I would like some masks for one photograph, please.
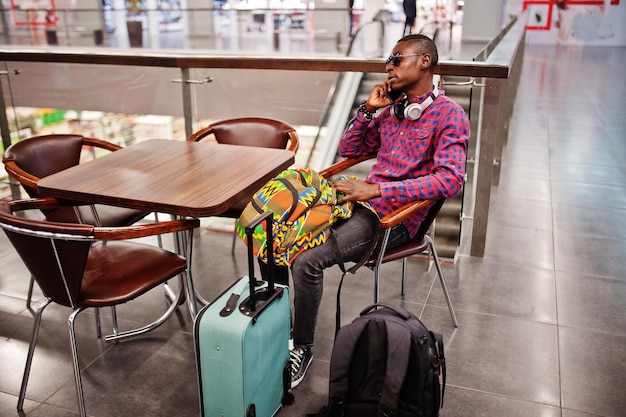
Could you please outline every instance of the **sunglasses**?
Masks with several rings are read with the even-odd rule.
[[[422,56],[429,55],[425,53],[413,54],[406,54],[402,55],[398,53],[393,53],[387,58],[385,62],[387,66],[388,65],[391,64],[396,67],[400,65],[401,60],[403,57],[416,56]]]

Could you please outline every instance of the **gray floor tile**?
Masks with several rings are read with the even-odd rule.
[[[522,320],[458,311],[460,327],[454,331],[449,323],[449,318],[439,312],[435,314],[430,308],[424,318],[430,328],[443,334],[444,338],[447,368],[448,383],[455,387],[484,392],[559,407],[560,399],[557,336],[556,326]]]
[[[586,236],[570,233],[554,233],[554,248],[555,266],[557,271],[574,272],[618,278],[622,280],[626,278],[626,245],[626,240],[619,240],[593,236]]]
[[[18,298],[26,299],[30,278],[30,274],[15,252],[11,252],[0,259],[0,263],[4,266],[0,272],[0,294]],[[42,294],[37,285],[34,286],[34,299],[41,299]],[[8,247],[12,247],[7,242]]]
[[[51,405],[45,404],[40,404],[33,408],[29,408],[25,407],[24,409],[29,417],[71,417],[78,416],[79,414],[76,407],[73,409],[69,409],[61,407],[56,407]]]
[[[515,176],[504,175],[500,177],[499,188],[492,191],[494,198],[510,198],[534,200],[546,202],[550,202],[552,197],[551,192],[551,184],[549,180]]]
[[[150,336],[128,343],[122,342],[112,347],[107,353],[106,358],[97,361],[82,372],[86,407],[90,414],[118,416],[127,415],[171,416],[176,415],[193,416],[199,414],[199,408],[192,335],[157,329]],[[46,401],[60,407],[72,407],[75,400],[75,389],[73,384],[67,384]]]
[[[606,207],[594,208],[564,205],[556,205],[553,207],[554,219],[554,228],[555,232],[559,232],[608,238],[611,239],[623,239],[626,228],[626,208],[612,208]]]
[[[541,157],[549,157],[548,132],[548,120],[546,115],[538,115],[537,109],[525,110],[520,109],[513,114],[509,126],[509,136],[504,147],[505,152],[515,158],[515,152],[508,152],[508,150],[522,150],[524,157],[528,157],[528,153],[524,151],[529,146],[539,150]],[[523,138],[523,140],[518,140],[518,138]],[[547,161],[542,158],[541,161]]]
[[[0,295],[0,305],[2,305],[2,309],[0,309],[0,324],[4,319],[11,320],[14,315],[19,313],[26,309],[26,304],[23,298],[18,298]]]
[[[516,152],[507,148],[503,154],[503,158],[506,162],[501,165],[501,178],[513,178],[518,177],[536,180],[542,180],[546,181],[550,179],[550,165],[548,160],[537,160],[527,156],[520,158],[509,159],[509,153]],[[518,195],[515,195],[516,198],[529,198],[529,195],[525,194]]]
[[[587,139],[586,146],[582,146],[576,142],[572,143],[565,143],[561,140],[554,145],[551,141],[550,150],[550,157],[552,162],[564,164],[570,163],[573,164],[582,164],[600,167],[613,167],[617,168],[621,167],[621,162],[619,156],[615,154],[611,146],[606,149],[596,149],[594,142]]]
[[[508,227],[531,228],[536,230],[549,231],[553,231],[553,222],[552,207],[551,203],[532,199],[525,199],[523,195],[518,198],[502,198],[494,199],[490,207],[490,224],[498,225]]]
[[[591,414],[573,410],[565,409],[565,407],[562,411],[562,417],[600,417],[599,415],[595,414]]]
[[[460,257],[455,267],[444,267],[444,272],[451,299],[456,309],[505,317],[556,324],[556,305],[554,272],[550,270],[506,263],[498,263],[481,261],[470,257]],[[429,301],[429,305],[435,305],[441,307],[446,307],[446,303],[438,280],[434,286],[433,295]]]
[[[573,327],[626,336],[626,305],[623,301],[626,297],[626,280],[594,275],[587,275],[579,273],[570,273],[556,272],[556,279],[558,314],[559,325]]]
[[[551,159],[556,162],[563,162],[580,163],[590,165],[594,165],[593,161],[599,157],[608,158],[609,154],[615,151],[615,146],[609,135],[605,130],[606,127],[598,123],[592,127],[594,133],[590,134],[584,130],[575,135],[554,133],[549,135],[549,145]],[[608,136],[602,140],[597,140],[597,136]],[[591,127],[585,127],[586,130]]]
[[[518,417],[534,416],[549,417],[561,417],[561,411],[558,407],[491,394],[483,392],[464,389],[454,386],[446,388],[444,402],[444,406],[440,413],[440,417],[491,417],[495,416]]]
[[[552,191],[552,200],[554,205],[558,205],[577,206],[603,209],[601,208],[623,209],[626,205],[626,186],[624,185],[575,183],[567,181],[552,181],[551,185]]]
[[[26,398],[38,401],[43,401],[68,382],[73,388],[73,372],[67,324],[46,321],[44,314],[37,344],[34,355],[32,368],[26,394]],[[0,362],[3,377],[0,381],[0,391],[14,395],[18,395],[21,383],[28,347],[30,341],[33,319],[25,315],[19,315],[9,322],[0,323],[0,334],[12,335],[0,345],[0,356],[6,358],[13,358],[13,360]],[[79,337],[77,342],[81,364],[86,365],[104,352],[108,348],[93,337]]]
[[[488,227],[488,234],[485,249],[485,259],[494,262],[505,264],[511,264],[524,265],[536,268],[554,269],[553,242],[552,232],[518,227],[508,227],[490,223]]]
[[[546,139],[538,139],[534,142],[527,142],[521,143],[512,141],[507,143],[503,149],[503,153],[506,157],[507,165],[512,161],[521,160],[548,163],[550,159],[549,150]]]
[[[623,416],[626,409],[626,398],[623,394],[626,383],[626,337],[595,332],[583,329],[564,327],[559,328],[559,351],[561,367],[562,407],[602,416],[619,417]]]
[[[605,184],[626,187],[626,176],[622,166],[612,166],[600,164],[594,165],[587,162],[579,164],[568,160],[562,161],[551,161],[551,176],[554,181],[566,181],[575,183],[596,184],[602,185]]]
[[[560,138],[571,143],[584,144],[591,144],[596,136],[601,125],[598,119],[591,117],[572,117],[571,113],[558,109],[555,113],[551,114],[548,123],[548,128],[550,139],[555,138]],[[584,105],[577,101],[570,101],[569,104],[564,102],[564,107],[574,110]],[[567,149],[565,147],[556,150],[562,150],[564,155],[576,155],[578,151],[582,151],[585,149]]]

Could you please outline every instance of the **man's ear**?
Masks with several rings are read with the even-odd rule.
[[[426,70],[430,67],[432,60],[431,56],[429,55],[425,55],[423,56],[422,57],[420,67],[422,70]]]

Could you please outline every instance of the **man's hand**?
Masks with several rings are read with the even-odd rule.
[[[378,184],[371,184],[361,180],[339,180],[332,183],[337,192],[343,194],[342,198],[337,199],[338,204],[342,204],[348,201],[365,201],[380,196],[380,189]]]
[[[387,106],[392,104],[392,100],[389,98],[388,94],[390,90],[387,82],[375,85],[370,93],[366,102],[365,106],[367,110],[373,113],[380,108]]]

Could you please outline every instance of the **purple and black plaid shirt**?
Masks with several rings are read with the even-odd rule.
[[[381,196],[369,201],[381,218],[413,200],[451,198],[461,190],[465,173],[466,154],[469,131],[469,121],[462,107],[450,99],[440,90],[438,96],[417,121],[406,120],[398,120],[390,114],[390,107],[386,108],[370,122],[359,112],[350,122],[339,145],[339,154],[343,157],[356,156],[378,151],[376,161],[365,181],[380,184]],[[426,214],[426,209],[403,222],[412,238],[415,234]],[[416,99],[420,104],[430,95],[430,91]]]

